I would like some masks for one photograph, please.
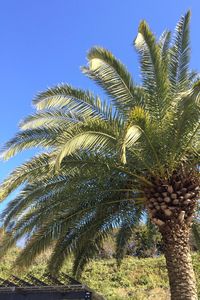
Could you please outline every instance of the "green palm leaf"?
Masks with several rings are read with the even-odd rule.
[[[139,26],[137,38],[135,39],[134,44],[140,56],[141,68],[143,79],[143,84],[145,89],[149,96],[147,99],[148,103],[148,108],[152,116],[154,116],[160,120],[162,119],[168,107],[169,88],[167,72],[166,68],[161,56],[161,50],[159,46],[156,42],[156,40],[153,34],[150,30],[146,22],[142,21]]]
[[[134,85],[131,76],[126,69],[124,65],[119,61],[107,50],[99,47],[94,47],[96,48],[92,48],[88,54],[89,67],[82,68],[83,72],[91,78],[95,80],[105,91],[111,98],[114,104],[118,110],[126,113],[129,106],[133,107],[136,105],[143,105],[145,95],[142,89]]]
[[[76,153],[80,150],[88,150],[99,151],[103,149],[105,151],[109,151],[110,147],[112,147],[116,144],[116,140],[115,137],[109,135],[101,132],[97,132],[87,131],[89,132],[84,132],[77,135],[76,135],[70,139],[68,141],[61,149],[58,155],[56,162],[56,170],[58,170],[63,159],[66,156],[72,155]]]
[[[176,28],[176,34],[175,34],[173,46],[171,48],[170,53],[169,76],[173,92],[176,93],[183,92],[187,87],[188,89],[188,75],[189,77],[188,70],[190,57],[189,36],[190,13],[190,11],[188,11],[185,16],[182,16]]]

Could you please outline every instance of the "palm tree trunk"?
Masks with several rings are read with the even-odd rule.
[[[167,268],[168,272],[171,295],[171,300],[198,300],[196,284],[195,276],[192,264],[191,253],[190,255],[189,238],[190,227],[184,221],[181,223],[176,220],[171,220],[168,223],[160,227],[160,232],[161,232],[164,244],[164,252],[166,260]]]

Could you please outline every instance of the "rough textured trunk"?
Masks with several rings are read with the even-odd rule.
[[[172,300],[196,300],[198,299],[197,295],[196,282],[191,259],[189,243],[189,234],[193,216],[195,211],[199,193],[199,178],[194,170],[187,170],[182,167],[178,170],[173,171],[172,175],[167,178],[156,177],[150,177],[153,187],[144,189],[147,201],[146,203],[148,212],[152,222],[157,225],[162,235],[167,266]]]
[[[193,269],[190,251],[189,242],[189,234],[190,228],[186,222],[181,223],[174,221],[176,222],[169,222],[162,227],[160,227],[160,231],[162,235],[164,244],[164,250],[168,272],[169,280],[171,295],[171,300],[198,300],[196,284],[195,275]]]

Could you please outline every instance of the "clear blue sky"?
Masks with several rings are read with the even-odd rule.
[[[134,77],[138,81],[138,66],[136,54],[131,44],[137,32],[138,23],[142,19],[146,19],[154,32],[159,36],[165,28],[173,29],[180,16],[188,10],[192,10],[191,34],[192,54],[191,67],[200,70],[200,35],[199,31],[200,25],[200,1],[172,0],[165,1],[157,0],[98,0],[1,0],[0,19],[0,35],[1,39],[0,54],[0,71],[1,75],[0,86],[1,103],[0,118],[0,147],[15,134],[19,121],[28,114],[33,112],[31,101],[35,94],[49,86],[62,82],[68,82],[78,87],[87,88],[97,91],[96,86],[81,74],[80,67],[86,63],[86,51],[94,45],[100,45],[109,49],[122,61],[128,66]],[[12,169],[30,156],[32,152],[21,154],[7,162],[0,162],[0,181],[4,178]]]

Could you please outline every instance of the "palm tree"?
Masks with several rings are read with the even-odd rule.
[[[35,114],[27,117],[20,125],[21,131],[4,146],[2,158],[7,159],[24,150],[33,147],[42,147],[42,152],[14,170],[6,180],[1,184],[0,193],[1,200],[6,199],[17,187],[22,186],[21,191],[7,206],[1,216],[5,228],[10,234],[4,240],[0,251],[2,256],[18,240],[26,234],[27,240],[26,246],[16,260],[16,266],[27,267],[38,254],[53,244],[53,249],[48,266],[50,271],[57,272],[62,266],[65,259],[74,253],[74,274],[79,277],[86,263],[96,255],[104,240],[114,228],[119,228],[116,244],[118,265],[126,253],[126,248],[135,227],[143,220],[149,219],[156,225],[162,236],[171,292],[171,299],[198,299],[188,240],[193,217],[197,208],[199,186],[198,167],[198,146],[200,82],[197,73],[189,70],[190,49],[189,44],[189,33],[190,11],[178,22],[172,42],[170,31],[165,31],[158,41],[144,20],[140,24],[134,44],[139,56],[142,78],[142,84],[136,84],[123,64],[107,50],[99,47],[92,48],[88,54],[88,66],[82,68],[83,72],[103,89],[109,98],[107,102],[89,92],[64,84],[53,87],[37,95],[33,102],[37,110]]]

